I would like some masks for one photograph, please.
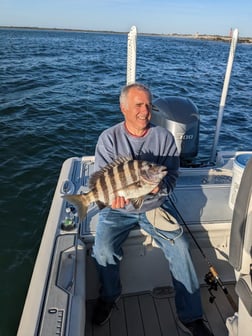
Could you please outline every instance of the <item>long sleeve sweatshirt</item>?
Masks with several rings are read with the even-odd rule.
[[[144,212],[159,207],[165,200],[167,195],[174,189],[178,175],[179,163],[179,156],[173,135],[165,128],[151,124],[147,134],[142,137],[135,137],[128,133],[124,125],[124,121],[118,124],[102,132],[97,142],[95,154],[95,171],[99,170],[119,157],[130,157],[137,160],[143,160],[156,163],[167,167],[168,173],[161,183],[160,190],[157,194],[150,194],[145,196],[142,207],[138,210],[135,209],[131,203],[119,211],[136,212]]]

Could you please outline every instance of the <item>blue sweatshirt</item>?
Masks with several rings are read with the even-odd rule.
[[[147,134],[142,137],[135,137],[128,133],[124,125],[124,121],[102,132],[97,142],[95,154],[95,171],[99,170],[119,157],[131,157],[137,160],[143,160],[156,163],[167,167],[168,173],[162,181],[160,191],[156,194],[150,194],[145,196],[142,207],[138,210],[135,209],[131,203],[119,211],[138,212],[144,212],[159,207],[165,200],[167,195],[174,189],[178,175],[179,163],[179,156],[173,135],[165,128],[151,124]]]

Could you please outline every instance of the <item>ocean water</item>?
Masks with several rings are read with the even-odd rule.
[[[127,34],[115,34],[6,29],[0,29],[0,135],[1,139],[0,170],[1,193],[0,202],[1,215],[0,256],[0,274],[1,278],[0,297],[2,307],[0,317],[0,336],[15,335],[17,330],[32,271],[62,163],[70,156],[93,155],[97,138],[102,130],[122,120],[118,98],[120,91],[126,80]],[[210,157],[219,105],[230,46],[229,43],[153,36],[139,36],[137,42],[137,80],[151,87],[154,97],[163,97],[172,95],[190,97],[198,107],[201,121],[200,128],[199,156]],[[218,149],[227,150],[252,150],[251,136],[252,114],[252,44],[238,44],[225,108]]]

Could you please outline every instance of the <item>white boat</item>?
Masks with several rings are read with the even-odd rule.
[[[109,322],[101,327],[91,325],[91,313],[94,301],[98,297],[99,283],[91,252],[94,241],[98,210],[94,204],[90,208],[87,216],[80,224],[77,215],[73,208],[63,200],[62,195],[67,194],[86,192],[88,188],[88,180],[93,171],[94,156],[71,157],[63,163],[39,250],[18,330],[18,336],[41,335],[48,336],[53,335],[90,336],[103,335],[130,336],[153,335],[185,335],[176,323],[174,303],[174,294],[171,283],[171,279],[165,258],[150,236],[139,229],[133,230],[124,245],[124,257],[121,263],[121,275],[123,295]],[[212,154],[212,158],[204,162],[197,158],[197,142],[198,122],[197,109],[194,103],[182,97],[161,97],[154,101],[153,122],[169,128],[173,133],[181,153],[182,164],[176,188],[171,196],[172,203],[181,216],[181,224],[185,226],[184,231],[190,240],[192,256],[201,285],[201,289],[204,317],[215,336],[231,335],[240,336],[251,336],[252,324],[252,287],[251,283],[252,225],[252,158],[252,152],[217,151],[218,137],[232,63],[233,56],[238,36],[238,31],[234,31],[227,68]],[[136,30],[133,26],[128,36],[128,63],[127,82],[135,80]],[[176,115],[178,119],[172,120],[171,115]]]

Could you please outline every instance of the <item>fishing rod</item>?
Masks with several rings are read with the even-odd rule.
[[[209,260],[199,244],[198,243],[182,216],[173,201],[169,195],[168,197],[169,199],[176,212],[196,245],[203,257],[207,263],[209,268],[209,272],[205,275],[205,281],[209,287],[210,298],[209,299],[210,303],[214,303],[215,297],[212,292],[213,290],[217,291],[218,285],[219,285],[235,312],[239,311],[238,310],[237,304],[235,302],[225,286],[216,270]]]

